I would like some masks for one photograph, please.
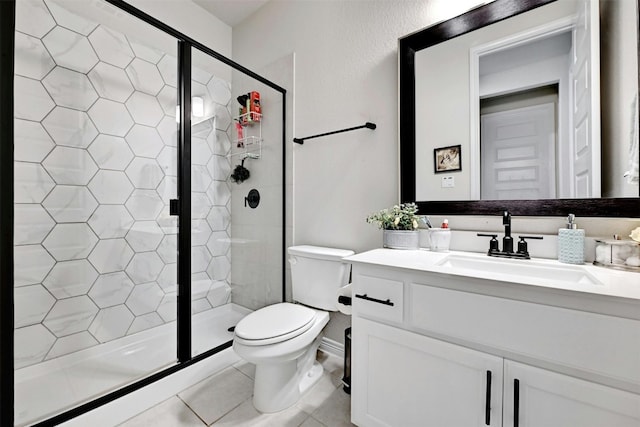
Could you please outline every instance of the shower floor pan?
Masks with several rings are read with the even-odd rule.
[[[174,364],[176,360],[176,321],[73,353],[20,369],[15,371],[15,425],[20,426],[27,425],[52,416],[163,369]],[[252,311],[238,305],[230,303],[193,315],[192,338],[194,356],[222,344],[232,339],[233,334],[226,330]]]

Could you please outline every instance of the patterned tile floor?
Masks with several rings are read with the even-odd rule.
[[[350,397],[342,389],[342,362],[338,357],[319,352],[318,357],[324,368],[324,374],[317,384],[303,396],[297,404],[281,412],[273,414],[261,414],[254,409],[252,403],[253,378],[255,370],[254,366],[242,361],[196,384],[154,407],[121,424],[120,427],[199,427],[206,426],[227,427],[231,426],[316,427],[330,427],[353,426],[350,420]]]

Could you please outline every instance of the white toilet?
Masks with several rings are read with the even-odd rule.
[[[258,411],[268,413],[281,411],[296,403],[300,396],[321,377],[323,369],[315,358],[322,336],[321,332],[329,320],[329,311],[336,311],[337,290],[349,281],[349,264],[342,261],[343,257],[353,255],[354,251],[311,246],[294,246],[287,249],[291,266],[293,299],[299,304],[280,303],[262,308],[243,318],[235,327],[233,348],[237,354],[245,360],[256,365],[253,399],[254,406]]]

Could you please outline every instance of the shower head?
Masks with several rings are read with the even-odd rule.
[[[243,160],[248,159],[246,158],[255,159],[260,159],[260,155],[253,153],[247,153],[243,156]]]

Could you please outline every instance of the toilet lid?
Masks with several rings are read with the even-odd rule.
[[[307,307],[298,304],[284,303],[279,303],[259,309],[243,318],[235,327],[235,334],[239,337],[246,340],[268,340],[273,343],[273,338],[281,337],[282,340],[289,339],[301,334],[307,330],[313,325],[313,321],[315,317],[315,311]]]

